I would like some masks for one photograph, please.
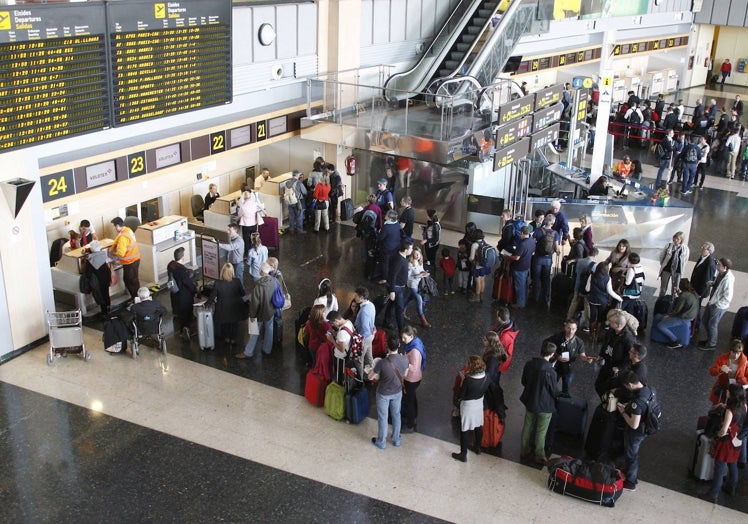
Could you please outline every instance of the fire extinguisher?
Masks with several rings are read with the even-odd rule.
[[[345,163],[346,167],[346,171],[349,176],[354,176],[356,173],[356,158],[352,155],[350,155],[346,158]]]

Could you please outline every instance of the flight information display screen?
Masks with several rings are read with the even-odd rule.
[[[120,2],[108,4],[109,28],[111,52],[113,117],[115,126],[231,102],[232,98],[231,71],[231,2],[224,0],[190,0],[175,2]]]
[[[82,9],[78,6],[25,6],[0,7],[0,152],[30,145],[39,142],[63,138],[107,128],[111,125],[110,114],[105,33],[106,29],[104,5],[92,6]]]

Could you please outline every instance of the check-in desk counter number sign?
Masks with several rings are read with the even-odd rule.
[[[174,251],[179,247],[185,247],[185,265],[192,265],[195,260],[196,253],[194,232],[188,230],[188,221],[186,217],[173,215],[162,217],[155,221],[142,224],[135,233],[141,255],[141,261],[139,275],[141,282],[145,284],[167,282],[167,264],[174,259]]]

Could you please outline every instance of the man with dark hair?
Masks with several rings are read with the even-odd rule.
[[[137,296],[140,287],[139,276],[139,268],[141,256],[134,232],[129,227],[125,226],[124,221],[121,217],[116,217],[110,221],[117,233],[113,243],[108,250],[113,259],[118,259],[123,269],[123,279],[125,286],[133,299]]]
[[[497,319],[498,323],[490,329],[499,335],[499,339],[506,351],[507,355],[507,359],[499,365],[499,374],[507,371],[511,365],[513,356],[515,340],[519,333],[519,329],[515,327],[510,314],[509,308],[502,306],[497,309]]]
[[[544,344],[549,343],[553,344],[556,348],[555,354],[551,358],[557,375],[561,380],[562,386],[561,390],[563,394],[568,395],[574,376],[572,365],[578,357],[584,362],[588,362],[588,358],[585,352],[584,344],[583,340],[576,335],[578,327],[576,320],[572,319],[567,319],[564,323],[564,330],[553,335],[544,340]]]
[[[219,249],[227,252],[227,262],[231,263],[234,268],[234,274],[244,286],[244,241],[237,224],[229,224],[227,227],[229,239],[229,243],[219,243]]]
[[[624,315],[620,313],[615,313],[609,319],[610,329],[606,331],[603,337],[598,360],[602,360],[602,365],[595,383],[595,389],[600,396],[608,389],[609,380],[615,376],[617,371],[623,368],[627,361],[630,348],[636,344],[636,340],[633,334],[626,326],[626,319]]]
[[[391,437],[393,446],[397,447],[401,446],[401,407],[403,383],[403,378],[407,375],[409,362],[405,356],[399,354],[400,341],[397,336],[390,336],[387,343],[388,351],[386,357],[378,360],[369,375],[370,380],[378,379],[376,394],[376,401],[378,429],[377,437],[371,437],[372,444],[381,449],[385,449],[388,423],[388,414],[391,418],[393,428]]]
[[[698,350],[706,351],[712,351],[716,349],[719,322],[729,306],[733,296],[735,278],[730,269],[732,265],[732,261],[727,258],[720,258],[717,262],[717,276],[712,286],[707,306],[705,307],[701,324],[706,330],[707,338],[699,342]]]
[[[376,311],[374,305],[369,299],[369,291],[366,287],[360,286],[354,290],[354,300],[360,307],[355,319],[355,330],[362,336],[363,350],[363,358],[364,368],[371,365],[373,361],[372,348],[372,344],[376,330],[375,323]]]
[[[396,321],[398,332],[403,330],[404,324],[404,316],[405,294],[409,270],[408,257],[412,252],[412,242],[406,239],[401,239],[398,254],[392,257],[390,261],[387,282],[387,288],[389,295],[389,300],[385,317],[391,320],[391,312],[394,310],[396,317]]]
[[[512,261],[511,270],[512,272],[516,303],[517,307],[524,308],[526,304],[528,285],[528,276],[530,271],[533,253],[535,252],[536,244],[535,240],[530,237],[530,228],[524,225],[520,230],[521,239],[518,245],[512,250],[512,254],[507,257]]]
[[[638,478],[638,454],[641,444],[645,438],[644,423],[648,408],[648,401],[652,395],[652,390],[643,383],[634,371],[626,371],[621,378],[621,384],[633,397],[631,401],[625,404],[619,403],[616,407],[626,423],[624,435],[625,477],[623,488],[630,491],[635,491]]]
[[[520,398],[526,409],[523,427],[521,433],[521,453],[519,457],[523,460],[529,458],[531,451],[530,439],[533,429],[535,430],[535,462],[545,466],[548,462],[545,451],[546,434],[553,414],[556,410],[556,400],[559,395],[557,383],[558,379],[550,360],[556,352],[556,345],[545,341],[542,346],[540,356],[533,358],[526,363],[524,367],[521,381],[524,388]]]
[[[412,238],[415,218],[415,212],[412,206],[412,200],[410,196],[405,196],[401,199],[400,203],[402,210],[399,217],[399,224],[403,234],[408,238]]]
[[[179,321],[179,327],[183,338],[190,341],[190,327],[193,317],[193,306],[194,298],[197,293],[197,288],[192,278],[192,273],[187,267],[183,265],[185,253],[185,247],[178,247],[174,252],[174,258],[167,266],[167,274],[172,285],[170,292],[170,298],[173,314]],[[175,324],[175,333],[177,328]]]

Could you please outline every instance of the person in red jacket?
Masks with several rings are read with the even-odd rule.
[[[731,342],[729,352],[719,355],[710,370],[711,375],[717,377],[710,394],[710,400],[713,405],[726,401],[728,389],[732,379],[736,383],[743,386],[748,384],[748,359],[743,351],[743,342],[739,339],[735,339]]]
[[[497,311],[497,319],[498,323],[490,329],[499,335],[499,339],[506,351],[507,355],[507,359],[499,365],[499,372],[503,373],[508,370],[511,365],[513,355],[515,340],[520,331],[514,326],[508,307],[499,307]]]
[[[721,84],[724,86],[727,77],[731,75],[732,67],[732,66],[729,59],[725,59],[721,66],[720,70],[722,77]]]
[[[442,248],[442,256],[440,260],[440,266],[443,272],[443,283],[444,295],[454,294],[454,277],[456,270],[456,263],[454,258],[450,256],[450,250],[447,248]]]

